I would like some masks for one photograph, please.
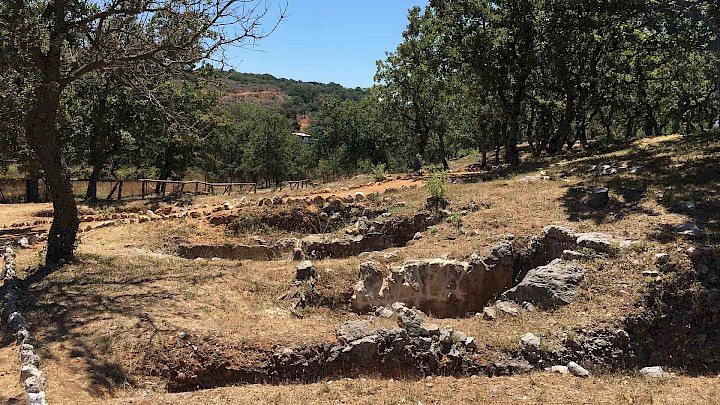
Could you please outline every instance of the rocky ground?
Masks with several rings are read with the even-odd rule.
[[[720,254],[716,238],[720,208],[717,142],[672,137],[650,140],[594,157],[574,156],[478,173],[465,168],[472,160],[455,161],[445,210],[429,205],[420,179],[403,176],[378,184],[357,179],[317,189],[242,196],[139,202],[83,209],[83,223],[77,261],[47,276],[38,270],[49,212],[46,205],[4,205],[0,211],[3,238],[14,241],[18,250],[19,300],[48,384],[46,391],[50,403],[177,403],[318,402],[429,403],[447,400],[513,403],[717,403],[714,381],[720,370],[718,331]],[[23,402],[15,341],[6,329],[0,356],[0,397],[11,403]],[[607,198],[597,198],[598,188],[607,189]]]

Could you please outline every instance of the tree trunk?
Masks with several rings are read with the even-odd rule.
[[[505,120],[504,120],[499,133],[497,133],[495,141],[495,165],[500,165],[500,154],[501,144],[503,141],[508,128],[508,119],[506,114]]]
[[[35,93],[35,99],[26,119],[26,140],[29,146],[33,149],[45,175],[45,179],[49,187],[54,211],[53,221],[48,236],[48,243],[45,263],[49,266],[57,265],[72,258],[74,253],[77,231],[79,226],[78,213],[68,169],[62,157],[61,148],[56,122],[57,110],[61,92],[58,83],[50,80],[37,86]]]
[[[39,202],[39,179],[35,175],[30,177],[26,178],[26,203],[35,203]]]
[[[518,123],[519,110],[514,110],[510,115],[508,129],[505,141],[505,162],[513,166],[519,166],[520,162],[519,151],[517,147],[517,141],[519,133],[519,121]]]
[[[577,129],[578,133],[578,137],[583,148],[587,147],[588,144],[586,127],[587,127],[585,120],[583,120],[579,125]]]
[[[439,149],[440,157],[444,170],[449,170],[449,166],[446,157],[446,153],[444,141],[444,129],[438,130]]]
[[[566,109],[562,120],[549,146],[549,153],[552,154],[562,151],[563,147],[567,143],[567,138],[570,133],[570,128],[575,115],[574,99],[570,94],[566,94]]]
[[[625,141],[627,142],[633,139],[635,135],[635,130],[634,123],[632,118],[628,118],[626,122]]]
[[[95,156],[91,159],[93,160],[92,165],[93,169],[88,180],[88,184],[85,196],[85,200],[89,202],[96,202],[98,198],[97,197],[97,184],[104,166],[104,159],[97,156]]]
[[[483,137],[481,134],[479,147],[481,154],[481,166],[484,170],[485,169],[487,165],[487,142],[484,135]]]
[[[429,139],[429,135],[428,135],[427,131],[420,129],[422,130],[418,130],[419,141],[418,146],[418,153],[422,160],[416,161],[414,169],[419,171],[422,167],[422,166],[427,160],[427,147]]]

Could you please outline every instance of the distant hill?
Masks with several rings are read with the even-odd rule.
[[[263,74],[241,73],[234,70],[219,73],[223,78],[223,102],[230,103],[241,101],[254,102],[279,111],[293,121],[295,130],[304,131],[311,122],[313,117],[319,110],[324,96],[332,95],[343,100],[360,100],[366,91],[359,87],[353,89],[344,87],[336,83],[305,82],[291,79],[277,78],[269,74]]]

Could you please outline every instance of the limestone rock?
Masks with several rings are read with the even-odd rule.
[[[524,279],[515,287],[503,293],[502,298],[519,303],[526,301],[542,309],[550,309],[571,303],[578,299],[577,286],[584,276],[584,271],[574,264],[565,262],[557,258],[547,265],[530,270]]]
[[[299,263],[296,267],[296,280],[301,281],[307,280],[315,277],[315,271],[312,262],[308,260],[306,260]]]
[[[531,333],[527,333],[521,337],[519,343],[520,349],[522,353],[527,354],[534,354],[540,352],[541,348],[541,342],[540,338],[535,335]]]
[[[390,318],[394,316],[395,314],[392,310],[392,309],[385,307],[379,307],[375,310],[375,314],[377,317],[386,318]]]
[[[587,257],[583,254],[579,252],[572,250],[564,250],[562,253],[562,259],[567,260],[581,260]]]
[[[650,367],[647,367],[643,368],[639,371],[640,375],[647,377],[656,378],[670,377],[670,374],[664,371],[662,367],[658,366],[654,366]]]
[[[358,281],[354,287],[354,293],[352,297],[352,301],[355,308],[365,311],[370,308],[377,299],[378,295],[383,283],[383,273],[378,264],[372,261],[364,261],[359,267]]]
[[[594,250],[599,252],[608,253],[613,253],[615,249],[613,242],[605,235],[598,233],[584,233],[579,235],[576,242],[578,246]]]
[[[685,223],[675,227],[673,230],[673,233],[692,237],[699,238],[702,234],[702,230],[692,223]]]
[[[519,316],[521,307],[514,302],[502,301],[497,301],[494,306],[497,311],[495,312],[500,314],[514,316]]]
[[[367,321],[347,321],[336,327],[336,336],[338,340],[343,343],[347,343],[376,334],[376,330],[370,328],[370,323]]]
[[[567,366],[558,365],[550,367],[550,371],[553,373],[562,374],[560,375],[565,375],[569,373],[569,370]]]
[[[366,199],[365,194],[361,192],[356,192],[354,196],[355,201],[362,201]]]
[[[569,362],[567,366],[568,369],[570,373],[574,376],[582,378],[586,378],[590,376],[590,373],[584,368],[578,364],[574,362]]]
[[[495,308],[493,307],[485,307],[483,310],[482,314],[482,318],[485,320],[495,320],[497,317],[497,312]]]

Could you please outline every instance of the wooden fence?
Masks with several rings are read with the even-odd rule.
[[[182,181],[147,179],[130,180],[110,179],[98,179],[97,184],[97,198],[103,200],[121,200],[125,198],[140,198],[145,199],[152,196],[161,196],[186,193],[199,194],[229,194],[233,192],[250,191],[257,193],[257,183],[213,183],[201,181]],[[0,184],[0,203],[19,203],[28,201],[25,179],[1,179]],[[86,193],[89,179],[71,179],[74,195],[78,198],[84,198]],[[41,178],[39,184],[40,195],[38,197],[39,202],[50,201],[48,190]]]
[[[240,191],[244,189],[251,190],[257,194],[257,183],[212,183],[201,181],[177,181],[169,180],[139,179],[142,184],[141,189],[141,198],[144,199],[149,195],[153,194],[166,195],[168,185],[171,186],[170,194],[181,194],[184,192],[190,192],[194,194],[202,193],[215,195],[216,190],[222,190],[220,195],[229,194],[235,190]],[[156,186],[153,190],[147,186],[152,184]]]
[[[274,190],[276,191],[280,191],[284,189],[285,187],[289,187],[290,190],[303,188],[308,187],[308,181],[306,178],[305,180],[293,181],[285,181],[276,186]]]

